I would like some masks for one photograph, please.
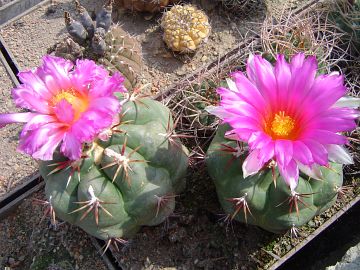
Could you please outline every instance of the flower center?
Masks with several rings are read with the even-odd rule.
[[[54,96],[52,98],[50,101],[50,104],[55,107],[60,101],[65,99],[67,102],[71,104],[74,111],[74,120],[76,120],[80,117],[81,113],[87,110],[88,106],[88,99],[85,97],[81,96],[72,89],[68,89],[66,90],[62,90]]]
[[[65,91],[63,90],[57,94],[53,97],[52,97],[51,102],[54,106],[55,105],[59,102],[64,99],[68,102],[73,105],[73,103],[77,97],[72,89]]]
[[[281,137],[287,136],[291,133],[295,126],[295,122],[290,116],[286,115],[284,111],[281,111],[276,114],[271,124],[271,129],[274,134]]]

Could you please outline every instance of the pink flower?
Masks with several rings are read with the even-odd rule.
[[[83,142],[90,142],[104,129],[110,126],[114,118],[120,109],[120,103],[114,92],[125,92],[126,90],[123,85],[124,78],[118,73],[110,77],[107,71],[90,60],[77,60],[75,67],[71,61],[60,58],[46,55],[43,59],[43,65],[34,70],[18,73],[22,84],[11,91],[16,105],[29,110],[30,112],[0,115],[0,128],[10,123],[21,122],[26,123],[20,135],[19,149],[37,159],[46,160],[51,160],[55,149],[60,145],[60,151],[71,160],[75,160],[81,157]]]
[[[241,72],[234,72],[232,76],[233,80],[228,80],[229,89],[221,88],[217,90],[221,97],[220,106],[207,109],[222,119],[231,126],[232,130],[225,135],[230,138],[247,142],[249,146],[249,154],[243,164],[243,171],[244,177],[255,174],[272,160],[276,162],[281,175],[292,191],[296,188],[300,170],[312,177],[321,178],[320,166],[327,166],[329,161],[345,164],[352,163],[352,158],[342,145],[347,143],[347,138],[338,132],[353,130],[356,126],[355,119],[360,115],[356,109],[360,104],[359,99],[342,97],[346,94],[343,77],[337,73],[316,76],[317,68],[316,58],[311,56],[305,59],[304,54],[296,54],[288,64],[283,55],[278,55],[275,67],[258,55],[249,57],[247,65],[247,77]]]

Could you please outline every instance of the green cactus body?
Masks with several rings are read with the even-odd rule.
[[[187,150],[176,137],[169,140],[169,132],[172,128],[173,123],[169,110],[158,102],[150,99],[145,98],[138,101],[128,101],[123,105],[120,125],[116,126],[107,141],[96,140],[85,152],[86,157],[61,170],[52,173],[55,167],[66,162],[66,158],[58,154],[54,155],[54,160],[40,163],[40,172],[46,182],[45,191],[47,197],[57,216],[63,220],[80,227],[93,236],[104,240],[115,238],[130,237],[144,225],[156,225],[162,222],[173,212],[175,205],[175,195],[182,191],[185,186],[184,178],[188,163]]]
[[[125,77],[124,86],[130,91],[134,90],[137,86],[143,65],[140,43],[126,32],[118,25],[111,25],[112,1],[105,5],[97,15],[96,22],[92,21],[86,9],[77,1],[75,1],[77,12],[78,10],[78,20],[71,19],[69,12],[65,12],[65,21],[66,27],[71,38],[67,38],[55,46],[54,51],[56,56],[62,57],[73,61],[78,58],[83,58],[92,59],[101,64],[111,72],[119,71]]]
[[[215,183],[219,200],[223,208],[227,214],[238,221],[259,226],[269,231],[278,233],[291,228],[300,226],[306,223],[316,215],[326,210],[336,201],[337,195],[337,189],[342,186],[343,177],[342,174],[342,166],[338,164],[331,164],[330,168],[322,167],[323,180],[317,180],[310,178],[306,175],[300,174],[298,185],[295,191],[300,195],[297,201],[298,212],[294,203],[291,205],[291,191],[279,174],[275,169],[276,184],[275,188],[272,169],[265,169],[259,173],[244,179],[242,171],[242,163],[246,157],[245,153],[238,147],[235,141],[227,140],[224,136],[225,132],[230,128],[224,125],[219,127],[218,131],[211,144],[208,150],[206,161],[209,173]],[[226,151],[227,146],[238,151],[234,152]]]

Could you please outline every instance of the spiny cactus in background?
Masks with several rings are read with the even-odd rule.
[[[332,10],[330,13],[330,18],[337,26],[340,29],[347,34],[343,38],[346,42],[350,42],[355,51],[360,55],[360,0],[351,0],[353,1],[345,0],[333,1],[332,6],[333,4]]]
[[[114,7],[117,8],[123,8],[128,9],[133,11],[144,12],[151,12],[151,13],[160,11],[160,10],[169,5],[179,2],[179,0],[115,0]]]
[[[260,0],[216,0],[219,2],[228,10],[240,16],[253,16],[255,12],[260,10],[262,5],[264,1]]]
[[[174,5],[169,11],[165,12],[161,20],[161,25],[164,31],[163,39],[168,47],[175,52],[186,53],[192,53],[197,49],[202,42],[205,42],[210,34],[211,28],[206,14],[192,5]]]
[[[112,21],[111,17],[113,0],[109,1],[96,16],[96,22],[93,21],[85,8],[76,0],[75,2],[78,15],[78,20],[71,19],[69,12],[65,12],[65,21],[66,27],[72,39],[67,38],[56,46],[55,51],[55,55],[74,61],[75,59],[83,57],[96,60],[99,63],[103,65],[112,72],[119,71],[125,76],[125,87],[129,90],[133,90],[138,82],[138,78],[142,68],[143,63],[141,53],[141,47],[138,41],[127,33],[119,25],[112,25]]]
[[[141,226],[149,226],[156,225],[162,222],[173,212],[175,205],[175,196],[184,189],[185,183],[184,178],[188,163],[187,149],[180,142],[179,135],[174,133],[174,126],[170,110],[160,103],[134,93],[127,96],[126,102],[122,106],[122,111],[119,116],[119,120],[108,130],[102,133],[96,141],[89,144],[81,159],[77,161],[70,161],[63,156],[59,152],[54,155],[54,160],[40,163],[40,171],[46,182],[45,190],[51,214],[80,227],[90,234],[100,239],[106,240],[108,244],[119,242],[124,243],[123,238],[130,237],[139,230]]]
[[[340,48],[338,43],[341,43],[341,34],[337,34],[334,27],[330,24],[328,16],[324,16],[324,12],[317,9],[312,9],[311,11],[307,11],[297,14],[290,10],[284,10],[275,17],[271,14],[268,14],[261,27],[261,42],[265,58],[274,63],[277,54],[284,54],[287,60],[298,53],[304,53],[307,55],[315,55],[319,61],[319,68],[321,72],[326,72],[340,59],[346,58],[348,54],[348,48]]]
[[[303,174],[300,175],[298,185],[293,195],[290,190],[281,177],[278,171],[274,169],[268,168],[257,174],[243,178],[243,173],[241,169],[241,165],[246,157],[246,145],[237,143],[236,141],[224,138],[225,132],[229,130],[228,126],[224,125],[219,127],[218,131],[208,150],[206,161],[209,173],[215,183],[219,200],[223,208],[228,215],[229,219],[234,219],[242,222],[259,226],[269,231],[277,233],[290,229],[294,230],[298,227],[306,223],[316,215],[320,214],[327,209],[336,201],[338,193],[341,189],[343,178],[341,165],[333,163],[328,168],[322,167],[323,180],[317,180]]]

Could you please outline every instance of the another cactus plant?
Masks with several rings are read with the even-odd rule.
[[[105,68],[88,59],[77,60],[75,64],[69,60],[53,56],[44,56],[42,67],[18,73],[23,83],[12,91],[15,103],[27,112],[0,114],[0,128],[13,123],[26,123],[22,130],[18,149],[40,161],[40,172],[46,183],[45,190],[48,200],[42,203],[49,206],[47,213],[51,214],[53,224],[55,225],[55,215],[66,221],[79,226],[95,237],[113,242],[123,242],[122,237],[130,237],[143,225],[155,225],[160,223],[174,210],[175,198],[185,185],[184,178],[188,163],[188,153],[179,138],[186,135],[175,134],[171,111],[159,102],[148,98],[137,90],[129,94],[123,85],[124,77],[118,72],[111,75]]]
[[[334,34],[335,29],[329,22],[329,18],[317,9],[309,10],[300,13],[296,13],[289,9],[282,9],[281,13],[276,15],[269,13],[263,23],[261,29],[261,42],[263,49],[264,55],[268,60],[275,61],[277,54],[284,54],[287,60],[299,53],[304,53],[307,55],[316,55],[319,62],[320,72],[326,72],[334,67],[331,66],[338,63],[339,59],[345,58],[348,54],[348,48],[342,48],[338,45],[341,43],[341,36]]]
[[[119,71],[125,76],[125,86],[128,90],[132,90],[137,86],[143,63],[141,53],[141,47],[138,41],[125,32],[119,25],[112,25],[111,17],[113,0],[110,0],[97,15],[96,22],[93,22],[86,9],[80,5],[79,1],[75,1],[78,14],[78,21],[71,18],[69,13],[65,11],[65,19],[66,27],[72,39],[67,38],[56,46],[55,51],[55,56],[63,57],[72,60],[82,57],[93,59],[104,66],[112,72]]]
[[[169,5],[179,2],[179,0],[115,0],[115,8],[120,7],[134,11],[143,12],[148,12],[152,13],[160,11],[160,10]]]
[[[211,30],[207,15],[202,11],[191,5],[176,5],[164,14],[161,23],[164,33],[163,38],[167,46],[173,51],[183,53],[190,53],[195,51],[199,47],[201,43],[207,40]]]
[[[158,102],[147,98],[136,99],[132,94],[123,105],[118,123],[99,136],[105,141],[99,140],[89,144],[81,159],[77,161],[70,161],[59,153],[55,153],[54,160],[40,163],[40,171],[46,182],[45,191],[52,210],[59,218],[81,227],[91,235],[104,240],[121,242],[123,237],[129,238],[144,225],[150,226],[159,224],[173,212],[175,205],[175,198],[183,189],[185,184],[184,179],[188,162],[187,151],[173,131],[173,121],[169,110]]]
[[[278,170],[273,170],[270,166],[257,174],[244,178],[241,166],[247,155],[247,145],[242,145],[233,140],[229,140],[224,137],[226,131],[231,129],[225,125],[220,127],[207,152],[208,157],[206,161],[209,173],[214,181],[220,203],[230,219],[234,219],[244,223],[256,225],[272,232],[279,233],[290,229],[294,229],[306,223],[316,215],[320,214],[331,206],[336,201],[338,192],[341,188],[343,182],[342,165],[333,163],[328,167],[322,167],[321,170],[323,176],[322,180],[314,179],[304,174],[300,175],[298,184],[296,190],[295,198],[291,191],[279,174]]]
[[[339,30],[340,29],[346,34],[343,38],[347,39],[346,42],[350,41],[355,52],[360,53],[360,0],[351,0],[353,1],[345,0],[340,0],[332,2],[332,12],[330,12],[330,17],[337,26]]]
[[[244,16],[244,15],[248,16],[252,14],[253,15],[255,11],[259,10],[263,1],[259,0],[218,0],[226,9],[238,15],[240,15]],[[251,10],[253,12],[248,12]]]
[[[355,129],[359,112],[360,98],[345,97],[347,90],[344,84],[344,77],[337,73],[316,75],[318,68],[315,56],[306,57],[301,53],[292,57],[288,64],[284,55],[278,55],[275,67],[260,55],[250,55],[246,66],[247,76],[239,71],[232,73],[232,80],[227,80],[228,88],[221,87],[217,90],[221,98],[219,106],[206,108],[207,110],[224,120],[211,144],[207,153],[207,166],[210,174],[214,180],[220,202],[231,219],[235,219],[257,225],[272,232],[280,232],[287,229],[295,231],[297,227],[304,224],[316,215],[327,209],[335,202],[338,192],[342,192],[343,175],[342,164],[352,164],[353,160],[350,154],[342,145],[347,143],[347,137],[340,133]]]

